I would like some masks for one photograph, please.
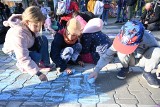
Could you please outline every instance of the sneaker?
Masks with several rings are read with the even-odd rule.
[[[119,21],[114,22],[117,23],[119,23]]]
[[[149,83],[147,84],[153,88],[159,88],[159,85],[157,79],[149,72],[144,72],[142,76],[143,76],[143,78]]]
[[[129,73],[129,67],[125,68],[120,68],[122,69],[118,72],[117,77],[119,79],[125,79],[127,74]]]
[[[121,21],[119,21],[119,23],[124,23]]]

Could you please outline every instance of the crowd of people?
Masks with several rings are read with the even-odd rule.
[[[37,75],[41,81],[47,81],[47,76],[42,71],[50,72],[53,68],[55,63],[57,71],[61,73],[66,73],[66,75],[70,75],[74,73],[73,69],[69,68],[68,64],[72,64],[77,65],[84,66],[85,63],[91,63],[96,65],[93,72],[89,75],[88,80],[92,79],[96,80],[99,72],[104,66],[112,62],[116,53],[120,61],[123,66],[117,75],[117,79],[125,79],[129,72],[129,67],[137,65],[144,68],[143,76],[146,80],[149,85],[154,88],[159,88],[158,78],[160,80],[160,55],[157,53],[160,53],[160,47],[157,41],[151,33],[146,30],[146,29],[150,28],[150,23],[152,23],[153,18],[145,21],[145,16],[140,20],[132,20],[132,15],[126,19],[129,20],[123,25],[120,31],[117,35],[113,41],[105,34],[102,31],[103,26],[105,23],[106,18],[101,18],[101,14],[103,14],[103,9],[98,12],[98,14],[95,14],[98,9],[94,9],[94,5],[89,0],[87,7],[88,11],[83,12],[79,11],[79,7],[77,2],[72,0],[65,2],[65,8],[64,5],[64,0],[60,5],[66,9],[62,10],[58,10],[58,14],[54,11],[49,12],[46,16],[42,13],[40,7],[36,6],[30,6],[21,13],[16,14],[12,14],[7,20],[3,21],[3,25],[10,27],[6,35],[5,42],[2,49],[3,52],[8,55],[12,58],[17,62],[16,64],[20,71],[32,75]],[[48,41],[46,37],[40,33],[43,29],[46,29],[52,33],[50,34],[54,34],[54,38],[52,42],[50,53],[48,50]],[[151,15],[147,16],[145,11],[153,10],[158,11],[154,5],[158,5],[158,1],[153,3],[145,3],[145,10],[143,14],[150,18]],[[101,2],[94,1],[95,6],[102,6]],[[118,14],[116,23],[120,23],[119,12]],[[152,74],[151,71],[157,68],[156,73]],[[50,63],[50,58],[54,63],[54,64]],[[122,12],[122,16],[125,16],[124,12]],[[89,8],[88,5],[91,3],[92,4]],[[148,7],[151,8],[153,9],[148,9]],[[156,12],[153,14],[157,14]]]

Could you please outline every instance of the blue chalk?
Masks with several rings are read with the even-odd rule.
[[[88,83],[93,84],[95,82],[95,78],[90,78],[89,80],[88,78]]]

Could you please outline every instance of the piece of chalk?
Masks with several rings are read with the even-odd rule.
[[[89,80],[88,78],[88,83],[92,84],[93,82],[94,84],[95,80],[94,78],[90,78]]]

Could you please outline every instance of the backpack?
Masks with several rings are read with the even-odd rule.
[[[64,1],[59,1],[58,3],[57,12],[56,10],[56,15],[63,15],[65,13],[66,9],[66,2]]]
[[[97,0],[94,7],[94,15],[99,15],[97,16],[102,15],[104,7],[104,3],[100,1]]]
[[[134,6],[132,5],[136,4],[137,0],[127,0],[127,5],[130,6]]]

